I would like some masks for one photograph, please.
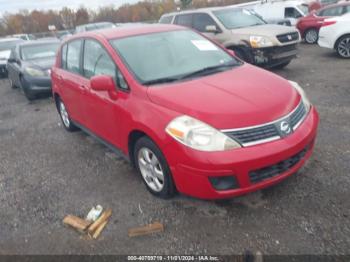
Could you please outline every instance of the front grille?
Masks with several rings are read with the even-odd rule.
[[[297,107],[288,115],[278,120],[264,125],[253,127],[244,128],[228,130],[222,130],[225,134],[232,138],[244,146],[248,146],[258,144],[265,142],[276,140],[283,136],[279,130],[279,124],[283,121],[287,121],[290,125],[293,130],[296,129],[306,115],[306,110],[302,100]]]
[[[302,103],[302,106],[298,106],[294,113],[290,115],[290,123],[293,128],[294,129],[295,129],[298,123],[302,120],[306,113],[306,110],[304,105]]]
[[[295,155],[291,157],[276,164],[263,168],[249,172],[249,175],[251,183],[257,183],[262,181],[279,175],[287,171],[297,164],[301,160],[303,159],[307,152],[309,147],[307,147]]]
[[[299,40],[299,36],[298,32],[293,32],[285,34],[277,35],[277,39],[282,43],[286,43]]]

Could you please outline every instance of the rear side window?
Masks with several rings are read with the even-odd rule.
[[[206,32],[206,27],[209,26],[213,26],[213,25],[217,27],[216,23],[215,22],[210,16],[210,15],[203,13],[199,13],[194,15],[193,24],[193,28],[200,32]]]
[[[61,68],[66,69],[67,63],[67,44],[66,44],[62,47],[61,56]]]
[[[68,45],[67,56],[66,69],[71,72],[75,73],[80,74],[80,59],[81,45],[82,41],[80,40],[74,40],[76,41],[69,42]]]
[[[343,14],[343,6],[339,6],[339,7],[328,8],[328,9],[323,10],[322,15],[323,16],[339,16]]]
[[[173,16],[163,16],[159,21],[159,23],[164,24],[170,24],[172,22]]]
[[[293,7],[289,7],[285,8],[285,18],[298,18],[302,17],[302,13],[301,15],[300,12],[296,9]]]
[[[175,24],[181,25],[187,27],[192,27],[192,19],[193,15],[191,14],[186,14],[182,15],[177,15],[175,19]]]

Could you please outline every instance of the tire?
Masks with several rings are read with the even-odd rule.
[[[235,53],[236,56],[242,60],[249,63],[251,62],[247,60],[250,60],[248,59],[246,54],[243,50],[239,49],[232,49]]]
[[[336,42],[335,48],[338,55],[343,58],[350,59],[350,35],[346,35],[342,37]]]
[[[306,43],[310,44],[314,44],[317,43],[319,35],[318,37],[318,31],[316,29],[312,28],[310,29],[308,29],[305,33],[304,39]]]
[[[288,65],[290,64],[291,60],[290,60],[288,61],[287,61],[283,63],[273,67],[273,69],[282,69]]]
[[[69,116],[68,112],[66,109],[66,107],[61,99],[58,98],[57,101],[57,107],[62,123],[64,127],[67,131],[72,132],[79,130],[79,128],[75,125],[74,124]]]
[[[141,176],[146,187],[149,192],[158,197],[165,199],[172,198],[175,194],[176,190],[169,167],[164,156],[156,144],[152,140],[145,136],[142,136],[136,143],[134,149],[134,161],[136,168],[138,172]]]
[[[11,88],[11,89],[15,89],[18,87],[16,86],[15,86],[14,82],[10,79],[12,78],[8,78],[9,84]]]
[[[20,77],[20,83],[21,89],[23,92],[25,96],[29,101],[33,101],[36,97],[35,95],[30,92],[30,90],[28,90],[25,86],[23,79],[23,77]]]

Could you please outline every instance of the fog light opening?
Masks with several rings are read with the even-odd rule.
[[[215,189],[219,191],[236,189],[237,188],[239,187],[236,178],[233,176],[222,176],[220,177],[209,177],[209,180],[214,188]]]

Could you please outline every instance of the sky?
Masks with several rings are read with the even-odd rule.
[[[22,9],[35,10],[33,9],[42,10],[52,9],[57,10],[63,7],[68,7],[76,9],[81,5],[83,5],[88,8],[95,9],[101,6],[112,5],[117,7],[123,4],[128,3],[134,3],[139,0],[0,0],[0,15],[6,13],[4,12],[15,13]]]

